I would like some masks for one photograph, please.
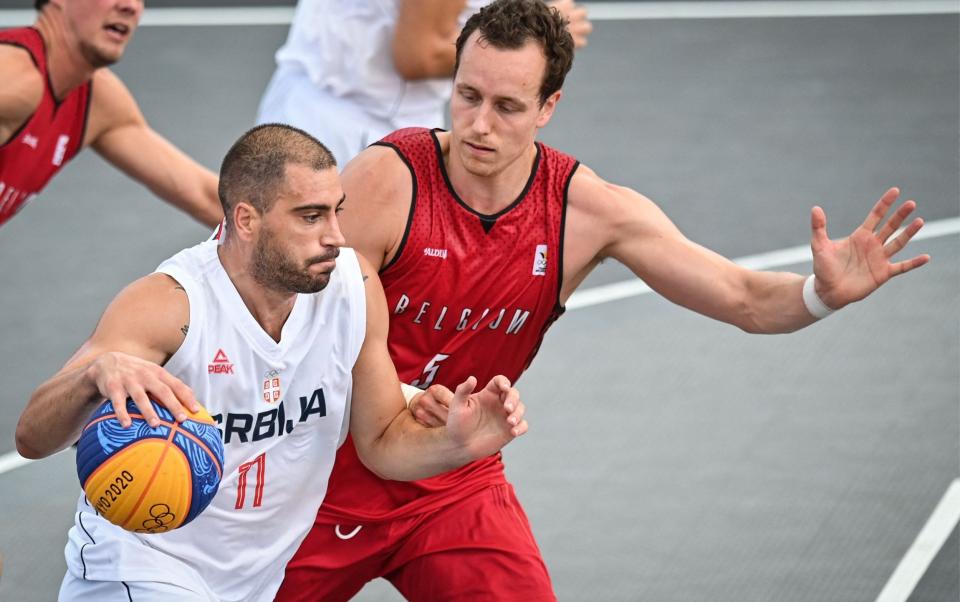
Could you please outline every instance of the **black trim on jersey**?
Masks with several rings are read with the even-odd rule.
[[[406,244],[412,226],[418,193],[418,183],[415,171],[410,161],[404,154],[399,147],[389,142],[381,141],[377,141],[369,146],[381,146],[390,148],[394,151],[407,167],[411,174],[412,188],[410,207],[403,235],[393,258],[385,265],[380,268],[379,273],[383,273],[395,263],[401,256]]]
[[[128,584],[124,581],[119,582],[123,585],[126,590],[127,595],[130,602],[132,602],[132,596]]]
[[[540,142],[535,142],[537,152],[531,173],[523,189],[517,198],[506,207],[494,214],[484,214],[477,211],[463,201],[454,188],[449,178],[443,159],[442,149],[436,133],[439,129],[430,130],[430,134],[433,139],[438,163],[445,182],[450,193],[458,204],[479,218],[484,229],[488,234],[499,218],[517,206],[527,195],[534,181],[539,169],[542,154]]]
[[[82,519],[82,512],[77,512],[77,521],[81,528],[81,529],[90,541],[90,543],[86,543],[81,547],[80,554],[81,562],[83,566],[83,579],[86,580],[87,569],[83,555],[83,552],[86,546],[91,545],[91,544],[96,545],[94,538],[90,535],[86,528],[83,524]]]
[[[74,155],[75,157],[82,149],[83,151],[89,116],[91,107],[93,103],[93,79],[91,78],[87,85],[86,105],[84,109],[83,124],[81,129],[81,133],[77,151]]]
[[[569,190],[573,177],[580,165],[579,161],[576,160],[568,175],[564,188],[562,199],[562,207],[558,245],[559,247],[558,258],[558,283],[557,296],[555,306],[555,310],[559,315],[565,312],[565,306],[561,303],[560,299],[563,283],[563,263],[565,232],[565,226],[567,211],[569,204]]]
[[[50,76],[49,53],[45,39],[41,33],[37,28],[31,26],[27,28],[34,31],[40,39],[46,65],[46,81],[49,89],[50,95],[53,100],[54,104],[53,116],[55,117],[57,112],[65,99],[69,96],[69,91],[62,101],[57,98]]]
[[[35,109],[28,117],[20,127],[15,130],[9,139],[1,143],[0,144],[1,149],[19,137],[32,120],[36,114],[36,110]],[[19,42],[12,41],[0,40],[0,44],[13,46],[21,48],[27,52],[39,72],[41,70],[38,62],[31,49]],[[37,109],[39,109],[39,103]]]

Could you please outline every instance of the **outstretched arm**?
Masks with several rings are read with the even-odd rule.
[[[134,282],[118,295],[104,313],[94,332],[60,371],[36,389],[20,417],[16,432],[17,451],[26,458],[42,458],[65,448],[76,441],[89,416],[104,399],[112,399],[121,424],[128,427],[131,422],[126,407],[126,398],[131,397],[151,425],[158,425],[158,418],[147,397],[152,398],[166,407],[180,421],[187,419],[186,411],[197,412],[200,408],[190,388],[161,367],[182,343],[189,320],[189,307],[185,293],[172,278],[162,274],[154,274]]]
[[[576,242],[564,253],[574,253],[574,265],[595,265],[592,253],[599,259],[613,257],[626,265],[656,291],[673,302],[713,318],[735,325],[748,332],[777,333],[794,331],[816,321],[803,300],[804,277],[797,274],[749,270],[687,239],[653,202],[632,190],[608,184],[584,167],[575,175],[570,194],[571,212],[567,240]],[[825,304],[836,309],[866,296],[891,277],[924,264],[930,258],[923,256],[901,262],[891,262],[890,258],[906,244],[922,225],[922,220],[915,220],[896,238],[890,238],[916,206],[912,201],[906,203],[887,220],[882,222],[898,193],[892,188],[881,200],[861,227],[846,239],[831,241],[826,237],[825,218],[819,208],[814,208],[813,225],[814,267],[817,291]],[[565,293],[573,292],[564,284]]]
[[[100,69],[94,77],[93,99],[87,136],[87,142],[108,161],[134,179],[138,180],[158,196],[189,214],[198,221],[210,227],[217,225],[223,217],[218,195],[218,178],[213,172],[197,163],[151,128],[147,123],[131,94],[117,77],[106,69]]]
[[[360,459],[373,471],[384,478],[399,480],[415,480],[448,471],[495,452],[528,429],[523,417],[525,409],[516,391],[505,377],[496,377],[481,391],[474,393],[476,379],[472,377],[458,386],[450,403],[449,418],[445,427],[427,428],[419,424],[407,410],[396,373],[387,350],[387,310],[383,290],[378,278],[361,255],[361,268],[366,278],[367,331],[353,374],[354,378],[350,428]]]

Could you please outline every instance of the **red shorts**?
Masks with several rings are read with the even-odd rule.
[[[276,600],[282,602],[322,600],[326,602],[349,600],[369,581],[379,577],[388,579],[406,599],[412,601],[556,601],[547,570],[532,534],[528,521],[509,483],[480,490],[474,495],[434,511],[394,521],[360,525],[327,523],[320,517],[287,567],[285,578]]]

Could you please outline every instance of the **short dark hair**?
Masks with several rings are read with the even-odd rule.
[[[318,171],[336,167],[336,161],[330,150],[310,134],[292,126],[274,123],[256,126],[245,133],[236,141],[226,154],[220,169],[218,193],[228,225],[232,222],[232,208],[239,202],[248,202],[262,214],[270,210],[285,180],[286,166],[290,164],[300,164]]]
[[[468,19],[456,42],[456,53],[455,72],[459,67],[462,50],[467,40],[474,31],[479,30],[480,39],[499,49],[519,49],[532,39],[540,45],[546,59],[546,68],[540,88],[540,105],[544,103],[548,97],[562,87],[566,75],[572,67],[574,48],[573,38],[567,29],[567,21],[556,8],[549,7],[539,0],[498,0],[482,8]]]
[[[49,2],[49,0],[34,0],[34,6],[37,11],[41,10],[43,6]]]

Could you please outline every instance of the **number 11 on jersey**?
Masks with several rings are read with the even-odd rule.
[[[254,488],[253,507],[258,507],[262,506],[264,484],[265,480],[265,469],[266,465],[265,461],[266,451],[252,460],[243,464],[239,465],[238,470],[239,474],[237,496],[235,509],[242,509],[245,505],[248,476],[252,468],[256,467],[255,477],[256,479]]]

